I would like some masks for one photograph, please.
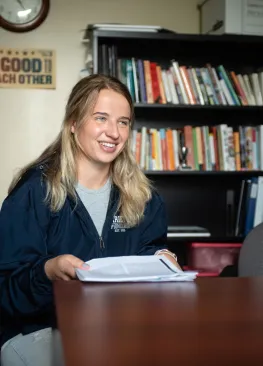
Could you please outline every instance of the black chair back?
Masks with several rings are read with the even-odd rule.
[[[251,230],[245,239],[241,248],[239,257],[238,266],[238,276],[242,277],[259,276],[263,276],[263,222]]]

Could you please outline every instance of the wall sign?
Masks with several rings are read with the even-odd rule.
[[[51,50],[25,49],[21,50],[22,49],[2,48],[0,46],[0,88],[28,88],[51,89],[56,89],[56,76],[55,51]]]
[[[263,0],[246,0],[244,5],[243,14],[242,24],[243,29],[243,33],[247,34],[262,35],[263,33]]]

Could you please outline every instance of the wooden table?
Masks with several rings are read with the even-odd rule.
[[[195,282],[111,284],[86,284],[76,281],[55,283],[55,295],[59,329],[61,334],[66,366],[159,366],[174,365],[230,366],[263,365],[263,278],[199,278]]]

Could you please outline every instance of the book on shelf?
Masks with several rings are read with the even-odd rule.
[[[150,59],[133,58],[122,58],[118,57],[118,49],[113,45],[103,44],[98,47],[103,51],[98,50],[102,56],[100,62],[99,72],[117,77],[128,87],[135,103],[160,104],[204,105],[231,106],[263,106],[263,73],[262,69],[242,73],[228,68],[221,64],[213,65],[208,62],[201,66],[188,65],[182,64],[174,59],[168,60],[169,66],[164,66]]]
[[[258,171],[263,170],[263,125],[253,126],[228,126],[226,123],[214,126],[195,126],[187,125],[180,128],[147,128],[146,125],[132,131],[132,150],[137,162],[143,170],[149,170],[172,171],[180,168],[180,154],[183,145],[188,148],[187,163],[192,170],[203,171]]]
[[[246,236],[252,229],[258,225],[263,222],[263,176],[258,177],[250,177],[252,178],[242,180],[240,190],[237,211],[236,215],[235,230],[235,236]]]

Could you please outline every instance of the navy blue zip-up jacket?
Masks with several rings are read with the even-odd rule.
[[[44,202],[45,194],[45,183],[43,171],[43,165],[32,170],[25,175],[4,202],[0,214],[0,286],[1,328],[3,332],[1,344],[19,333],[26,334],[43,328],[56,326],[52,287],[52,283],[47,277],[44,270],[44,264],[49,259],[64,254],[71,254],[85,261],[93,258],[129,255],[153,255],[157,249],[166,248],[167,220],[163,201],[157,193],[153,192],[152,198],[147,204],[143,221],[138,226],[131,228],[123,227],[120,218],[116,212],[119,194],[116,187],[112,188],[107,214],[101,237],[99,235],[89,214],[81,201],[76,204],[68,196],[62,209],[54,214]]]

